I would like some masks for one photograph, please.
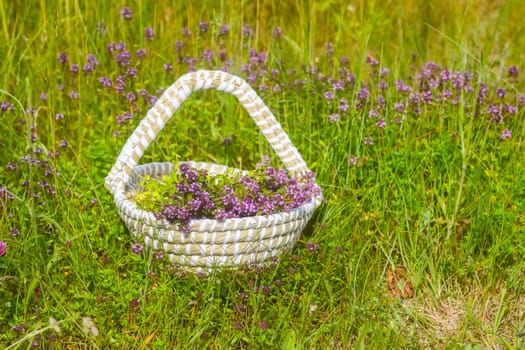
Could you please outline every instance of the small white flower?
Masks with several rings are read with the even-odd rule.
[[[49,321],[49,327],[55,331],[55,332],[59,333],[61,330],[59,325],[56,319],[52,317],[49,317],[48,323]]]
[[[91,318],[87,317],[83,317],[82,319],[83,331],[85,334],[89,334],[91,332],[95,337],[98,336],[99,332],[98,328],[96,327]]]

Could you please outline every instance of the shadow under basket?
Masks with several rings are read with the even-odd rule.
[[[172,263],[184,269],[199,272],[208,272],[215,268],[234,268],[246,264],[250,265],[264,263],[288,249],[292,248],[299,239],[304,228],[323,199],[321,192],[305,204],[290,211],[266,215],[219,220],[211,219],[198,219],[190,221],[190,233],[183,233],[179,224],[173,224],[164,219],[157,219],[153,213],[140,209],[133,200],[133,193],[140,190],[140,184],[144,176],[159,177],[170,174],[174,169],[174,164],[167,162],[137,165],[144,152],[175,112],[193,91],[204,89],[215,89],[233,94],[247,111],[268,141],[292,177],[300,176],[310,171],[303,159],[273,115],[256,93],[245,81],[240,78],[221,71],[197,71],[182,76],[169,88],[163,94],[141,122],[127,141],[105,181],[105,186],[113,195],[119,214],[135,239],[154,250],[163,251]],[[186,161],[189,165],[197,169],[206,170],[210,176],[243,171],[217,164],[202,162]]]

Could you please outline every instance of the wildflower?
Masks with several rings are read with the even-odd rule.
[[[16,237],[20,234],[20,230],[17,228],[12,228],[11,227],[10,232],[11,237],[15,238]]]
[[[309,250],[311,252],[317,252],[319,247],[317,246],[319,245],[313,242],[308,242],[307,245],[307,250]]]
[[[423,102],[423,103],[427,104],[431,104],[432,100],[432,91],[428,90],[422,92],[421,95]]]
[[[173,70],[173,68],[172,64],[168,63],[165,63],[163,66],[166,72],[169,72]]]
[[[128,103],[132,103],[132,102],[136,101],[136,97],[134,93],[130,92],[129,91],[126,95],[126,101],[127,99]]]
[[[357,98],[360,100],[367,100],[369,97],[369,92],[368,88],[364,87],[365,88],[361,88],[357,93]]]
[[[501,99],[505,97],[506,93],[506,90],[505,89],[500,87],[500,88],[497,89],[496,92],[497,97]]]
[[[186,27],[182,28],[181,32],[184,37],[190,37],[192,33],[190,29]]]
[[[129,51],[125,50],[123,50],[116,55],[115,58],[118,64],[123,67],[126,66],[128,66],[130,63],[131,55]]]
[[[373,67],[379,65],[379,61],[371,56],[367,56],[366,62],[372,66]]]
[[[265,321],[261,321],[258,323],[259,329],[260,327],[263,331],[268,329],[269,326],[267,322]]]
[[[179,52],[182,50],[183,46],[183,42],[180,40],[178,40],[176,41],[174,46],[175,46],[176,51],[180,51]]]
[[[502,122],[503,118],[500,107],[496,105],[489,105],[487,108],[488,112],[491,116],[493,121],[500,122]]]
[[[12,330],[19,333],[25,333],[26,331],[27,330],[25,325],[16,325],[12,327]]]
[[[69,61],[69,58],[67,54],[63,52],[60,52],[58,55],[58,59],[61,64],[64,64]]]
[[[89,333],[93,334],[94,337],[98,336],[99,332],[98,328],[96,326],[90,317],[83,317],[82,320],[83,331],[87,336]]]
[[[228,34],[229,34],[230,30],[230,26],[228,25],[222,25],[220,29],[220,33],[219,34],[220,36],[224,36]]]
[[[49,322],[49,327],[55,331],[55,332],[60,333],[61,331],[59,324],[55,318],[51,317],[49,317],[48,324]]]
[[[503,131],[501,135],[501,140],[504,140],[512,138],[512,133],[510,129],[507,129],[503,130]]]
[[[71,64],[70,66],[70,70],[73,74],[77,74],[79,70],[78,64]]]
[[[518,108],[517,107],[512,105],[507,105],[509,106],[506,106],[508,113],[513,115],[517,114],[518,110]]]
[[[41,101],[46,101],[48,98],[48,94],[43,92],[42,92],[39,97]]]
[[[245,37],[249,37],[253,36],[254,32],[253,28],[249,25],[248,24],[244,24],[242,30],[242,36]]]
[[[146,27],[144,30],[144,36],[145,40],[150,41],[152,41],[154,37],[154,32],[153,28],[149,27]]]
[[[86,63],[83,68],[84,72],[87,74],[93,72],[94,68],[94,66],[90,63]]]
[[[126,6],[121,11],[121,15],[123,19],[127,20],[131,20],[133,16],[131,8]]]
[[[385,67],[380,70],[380,76],[383,77],[384,77],[390,74],[391,72],[391,70],[390,69]]]
[[[344,114],[348,112],[350,106],[347,99],[343,98],[340,99],[339,107],[339,111]]]
[[[404,105],[402,102],[398,102],[400,103],[395,103],[394,106],[395,111],[399,113],[403,113],[404,111],[405,106]]]
[[[328,91],[324,93],[324,97],[327,103],[329,103],[334,99],[335,95],[333,91]]]
[[[130,302],[130,306],[131,308],[135,308],[139,306],[140,305],[140,301],[139,300],[135,298],[136,299],[132,299]]]
[[[232,141],[232,138],[230,137],[225,137],[222,142],[222,145],[228,146],[231,145]]]
[[[372,145],[373,143],[373,138],[370,136],[368,136],[364,138],[364,144],[367,145]]]
[[[282,29],[281,27],[277,27],[272,30],[272,34],[275,39],[277,39],[281,38],[282,34]]]
[[[146,49],[142,48],[139,48],[136,52],[136,57],[141,60],[142,58],[143,60],[146,56]]]
[[[336,113],[334,114],[332,114],[328,116],[329,122],[333,123],[337,123],[340,119],[340,114]]]
[[[399,79],[396,83],[396,87],[398,92],[410,92],[412,91],[412,87],[404,83],[403,80]]]
[[[375,124],[380,128],[384,128],[386,126],[386,122],[384,118],[380,120]]]
[[[199,24],[199,28],[201,33],[206,33],[209,29],[209,23],[205,21],[201,21]]]
[[[7,250],[7,245],[4,241],[0,241],[0,256],[4,256],[6,254]]]
[[[358,164],[359,158],[352,155],[349,155],[348,158],[349,163],[353,166],[357,166]]]
[[[101,77],[98,79],[102,86],[107,87],[109,88],[113,86],[113,83],[111,79],[107,77]]]
[[[78,92],[74,90],[71,90],[69,96],[72,99],[79,99],[80,96]]]
[[[132,247],[132,250],[134,254],[138,255],[143,251],[143,247],[137,243],[134,243]]]
[[[379,114],[378,111],[377,111],[373,109],[372,108],[369,112],[368,116],[370,117],[368,118],[374,118],[378,117]]]
[[[214,54],[212,50],[208,49],[206,49],[202,55],[202,58],[207,61],[210,62],[212,61]]]
[[[509,77],[516,78],[517,78],[519,70],[518,69],[516,66],[511,66],[508,71]]]

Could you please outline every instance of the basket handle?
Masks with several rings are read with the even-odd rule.
[[[238,77],[222,71],[212,71],[203,70],[189,73],[182,76],[164,92],[137,127],[127,141],[111,170],[105,180],[105,187],[114,194],[120,190],[124,191],[124,186],[128,182],[134,168],[138,163],[145,151],[175,112],[193,91],[204,89],[214,89],[227,92],[235,96],[265,136],[273,149],[279,157],[287,170],[294,174],[303,174],[310,171],[305,162],[273,114],[247,82]]]

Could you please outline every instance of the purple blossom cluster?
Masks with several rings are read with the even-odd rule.
[[[315,184],[313,172],[308,173],[298,179],[289,176],[286,170],[279,170],[267,165],[260,164],[252,173],[245,175],[222,175],[208,176],[207,171],[194,169],[188,163],[181,163],[178,170],[171,175],[172,181],[165,182],[159,181],[143,181],[144,193],[160,191],[154,186],[164,186],[161,190],[162,198],[169,198],[167,203],[163,200],[153,205],[161,210],[155,210],[157,219],[165,219],[170,222],[182,224],[182,232],[189,233],[191,220],[207,218],[221,220],[259,215],[269,215],[279,212],[292,210],[301,206],[320,193],[320,188]],[[149,209],[147,201],[152,198],[144,198],[144,208]]]

